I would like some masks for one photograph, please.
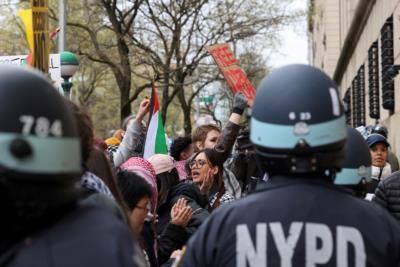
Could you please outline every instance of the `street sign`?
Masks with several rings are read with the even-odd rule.
[[[40,70],[45,73],[47,73],[49,68],[49,42],[48,19],[48,0],[31,0],[32,12],[33,39],[32,66]]]

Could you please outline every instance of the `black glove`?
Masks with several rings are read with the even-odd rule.
[[[235,95],[234,99],[232,113],[235,113],[241,115],[243,114],[243,112],[247,105],[247,99],[243,93],[239,92]]]

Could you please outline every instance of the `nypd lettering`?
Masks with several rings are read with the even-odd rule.
[[[354,253],[354,267],[362,267],[366,266],[366,256],[364,240],[359,230],[353,227],[341,226],[336,226],[335,235],[327,225],[318,223],[291,222],[287,236],[286,236],[281,222],[273,222],[271,223],[257,223],[255,229],[255,239],[253,242],[248,225],[243,224],[236,226],[236,267],[264,267],[268,266],[267,249],[273,249],[277,251],[279,255],[281,267],[289,267],[294,266],[293,257],[297,246],[301,247],[305,246],[305,261],[304,266],[309,267],[316,267],[325,264],[334,258],[337,266],[348,267],[350,255],[348,251],[353,249]],[[273,242],[274,248],[267,248],[267,238],[272,238]],[[303,230],[304,234],[304,240],[299,238]]]

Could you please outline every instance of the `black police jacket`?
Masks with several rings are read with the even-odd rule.
[[[34,233],[21,242],[16,244],[0,255],[0,266],[15,267],[23,266],[38,267],[85,267],[94,266],[98,267],[121,266],[144,266],[143,257],[135,244],[128,226],[110,210],[107,208],[97,206],[80,204],[72,211],[63,217],[57,222],[41,231]]]
[[[399,266],[400,260],[400,228],[396,221],[384,210],[377,205],[354,197],[342,191],[323,178],[306,179],[298,178],[273,177],[269,180],[262,189],[240,200],[222,207],[212,214],[189,241],[180,266],[190,267],[203,266],[233,266],[240,267],[263,266],[383,266]]]

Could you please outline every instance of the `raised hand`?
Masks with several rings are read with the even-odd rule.
[[[183,227],[186,227],[192,216],[192,209],[191,207],[187,205],[187,200],[183,198],[180,198],[174,205],[171,210],[171,214],[170,212],[171,219],[170,223],[176,225]]]
[[[207,173],[200,186],[200,191],[203,193],[208,193],[212,186],[214,181],[214,176],[212,172],[212,171],[211,167],[207,172]]]
[[[136,118],[137,121],[141,121],[148,112],[149,112],[150,108],[150,100],[148,99],[143,99],[140,104],[138,112]]]

